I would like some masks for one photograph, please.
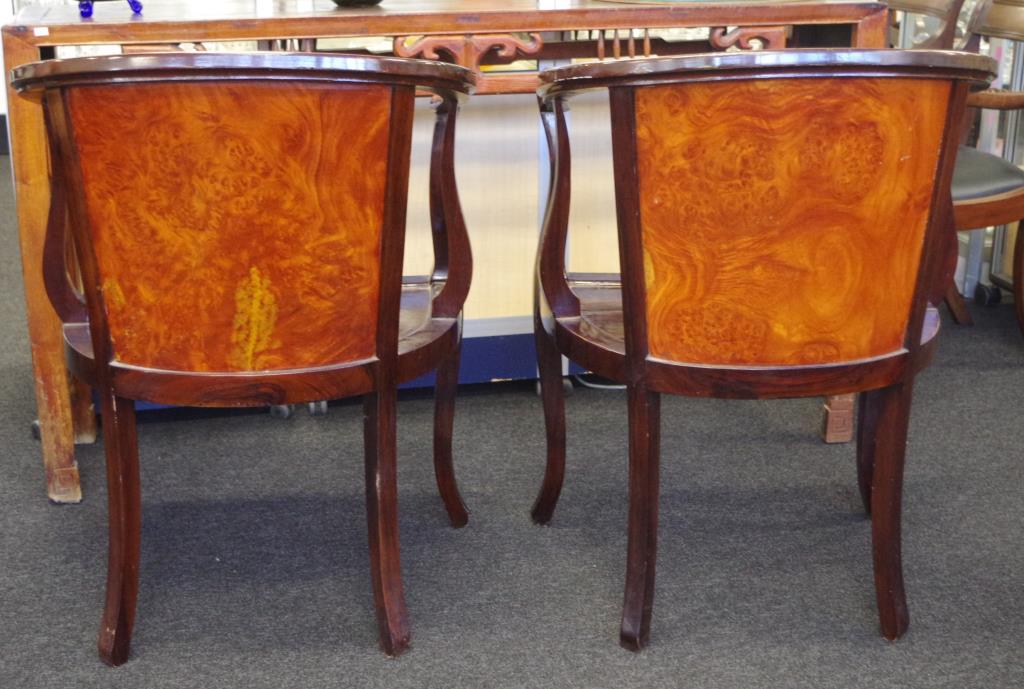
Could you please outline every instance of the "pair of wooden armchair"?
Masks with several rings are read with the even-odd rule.
[[[204,407],[285,404],[355,395],[365,395],[366,494],[371,570],[381,646],[390,655],[403,651],[410,639],[399,564],[395,442],[396,386],[434,368],[438,373],[434,444],[438,485],[453,526],[468,520],[454,478],[450,448],[463,307],[472,265],[452,169],[458,100],[473,89],[472,73],[457,67],[414,60],[293,54],[159,54],[42,62],[17,69],[12,84],[45,109],[53,164],[53,200],[45,266],[49,295],[64,323],[69,369],[97,389],[102,405],[109,494],[109,568],[99,647],[102,659],[116,665],[127,660],[138,585],[140,502],[134,399]],[[649,637],[657,532],[660,393],[751,398],[865,392],[858,441],[861,488],[873,522],[876,584],[883,634],[894,639],[907,627],[898,535],[903,457],[914,375],[930,360],[938,324],[932,304],[944,288],[955,130],[971,85],[991,78],[992,60],[964,54],[842,50],[727,54],[572,66],[543,74],[542,113],[552,155],[552,183],[538,258],[536,334],[548,439],[548,467],[533,517],[550,520],[565,471],[560,353],[629,386],[629,548],[621,641],[638,650]],[[566,275],[564,263],[570,196],[570,139],[565,114],[569,96],[596,87],[610,93],[622,279],[606,284]],[[436,266],[428,281],[407,282],[401,276],[413,100],[424,89],[439,98],[429,183]],[[71,265],[80,266],[83,295],[68,286]]]

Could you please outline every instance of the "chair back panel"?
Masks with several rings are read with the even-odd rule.
[[[189,371],[248,371],[317,366],[365,359],[374,356],[380,282],[380,260],[392,91],[389,85],[250,81],[172,81],[146,84],[89,86],[68,90],[68,106],[84,184],[85,201],[115,360],[140,366]]]
[[[903,347],[952,89],[948,81],[908,78],[817,77],[768,80],[748,79],[648,86],[636,88],[636,136],[649,354],[656,358],[687,363],[739,365],[800,365],[852,361],[891,353]]]

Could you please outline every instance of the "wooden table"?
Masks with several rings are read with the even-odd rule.
[[[885,4],[874,2],[811,1],[777,2],[673,2],[648,5],[582,0],[384,0],[382,6],[342,10],[328,0],[146,0],[143,15],[134,18],[124,2],[97,3],[92,20],[80,20],[76,5],[25,8],[3,31],[5,73],[22,64],[55,56],[55,47],[96,44],[145,45],[211,41],[240,41],[368,36],[392,37],[397,53],[427,57],[446,54],[473,68],[496,50],[509,50],[529,60],[543,55],[543,32],[701,27],[721,27],[713,36],[714,47],[742,46],[753,37],[765,45],[781,48],[787,38],[801,35],[787,27],[835,27],[852,46],[886,47],[888,16]],[[47,299],[41,269],[49,196],[47,151],[41,107],[19,98],[8,86],[9,119],[23,267],[40,430],[48,494],[56,502],[78,502],[81,498],[73,444],[95,440],[95,421],[89,391],[69,381],[64,364],[60,324]],[[481,92],[532,91],[533,75],[484,78]],[[607,46],[600,46],[608,58],[629,53],[617,41]]]

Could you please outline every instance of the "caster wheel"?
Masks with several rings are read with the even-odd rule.
[[[974,298],[975,303],[984,306],[993,306],[1001,303],[1001,290],[997,287],[993,285],[986,285],[979,283],[975,287]]]
[[[317,401],[308,403],[308,411],[310,416],[327,416],[328,403],[325,399],[320,401]]]
[[[79,13],[82,18],[90,18],[93,14],[93,3],[90,1],[80,1],[79,4]]]
[[[294,413],[294,405],[273,405],[269,408],[271,416],[282,419],[290,419]]]
[[[39,441],[41,440],[41,432],[40,423],[38,419],[32,421],[30,428],[31,436],[34,440]]]

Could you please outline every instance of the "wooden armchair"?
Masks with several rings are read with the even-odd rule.
[[[964,231],[1017,222],[1024,217],[1024,172],[1016,165],[997,155],[963,145],[959,150],[953,183],[955,230]],[[968,50],[977,51],[982,37],[1024,41],[1024,8],[1019,3],[988,0],[979,0],[969,26]],[[1012,260],[1012,274],[1009,282],[1000,282],[999,286],[1012,291],[1019,328],[1024,332],[1024,244],[1017,237]],[[970,94],[968,107],[1010,111],[1024,108],[1024,93],[993,89]],[[964,311],[953,310],[959,322],[970,323],[970,315]]]
[[[451,434],[461,335],[461,311],[470,283],[471,258],[454,182],[453,145],[458,101],[473,88],[473,75],[459,67],[412,60],[284,54],[168,53],[38,62],[15,70],[13,85],[22,95],[43,102],[51,151],[53,199],[44,270],[50,299],[62,319],[69,370],[96,389],[101,400],[109,495],[109,556],[106,601],[99,636],[100,657],[114,666],[127,660],[136,604],[140,534],[139,474],[134,399],[179,405],[235,407],[294,403],[365,395],[366,492],[371,571],[381,647],[388,655],[404,651],[410,639],[399,562],[395,436],[397,384],[438,369],[434,443],[438,484],[453,526],[467,520],[452,471]],[[417,88],[440,96],[431,170],[431,211],[437,261],[430,280],[404,285],[401,277],[413,104]],[[84,296],[70,287],[65,258],[68,241],[74,245]]]
[[[904,453],[914,377],[931,359],[939,324],[934,304],[943,295],[948,251],[950,194],[957,127],[971,83],[990,80],[995,62],[976,55],[933,52],[835,50],[739,53],[573,66],[543,73],[542,111],[550,143],[552,180],[538,256],[535,324],[547,437],[547,469],[532,515],[539,524],[551,520],[564,478],[565,430],[560,354],[628,387],[630,533],[620,643],[636,651],[648,642],[653,598],[658,511],[659,403],[661,393],[749,399],[831,395],[862,391],[857,450],[860,491],[872,519],[875,582],[883,636],[899,638],[908,625],[900,552],[900,505]],[[566,116],[569,98],[595,87],[609,90],[622,283],[567,275],[564,259],[570,207],[570,139]]]

